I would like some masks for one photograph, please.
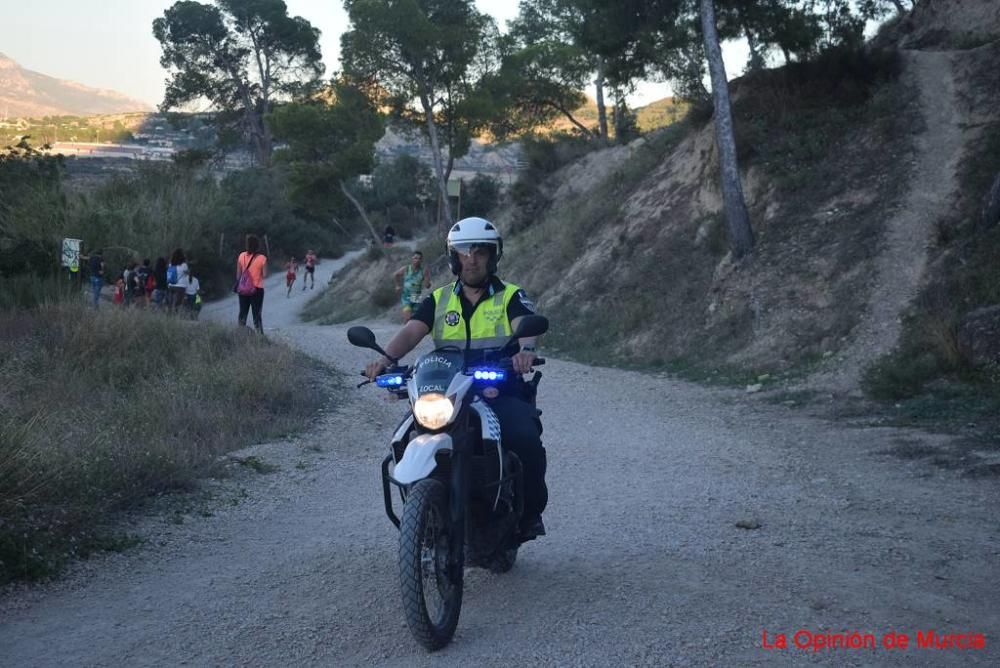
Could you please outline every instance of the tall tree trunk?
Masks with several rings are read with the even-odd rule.
[[[599,59],[597,74],[595,81],[596,97],[599,125],[599,135],[601,139],[607,140],[609,135],[606,107],[604,98],[605,68],[603,59]]]
[[[741,18],[742,27],[747,40],[748,47],[750,54],[748,66],[751,71],[758,71],[764,69],[765,63],[765,59],[762,52],[755,33],[750,29],[745,20]]]
[[[998,173],[995,178],[988,194],[985,199],[985,204],[981,218],[983,228],[989,228],[1000,221],[1000,173]]]
[[[740,181],[727,80],[716,27],[713,0],[701,0],[701,16],[705,49],[711,75],[717,148],[719,156],[724,207],[731,250],[735,258],[741,258],[752,249],[754,239]]]
[[[453,170],[454,162],[454,155],[449,148],[449,155],[445,170],[445,182],[450,181],[450,177]]]
[[[433,106],[430,93],[427,86],[422,86],[420,97],[425,116],[425,121],[431,145],[436,177],[440,197],[445,205],[441,210],[445,230],[450,230],[453,223],[448,197],[445,169],[440,151],[440,145],[435,122],[433,116]]]
[[[362,219],[369,229],[375,242],[375,248],[380,248],[382,243],[382,239],[370,221],[364,208],[361,204],[350,192],[342,180],[339,183],[341,189],[346,198],[351,202],[358,212]]]
[[[259,165],[263,167],[270,167],[273,148],[271,135],[262,114],[249,101],[249,107],[245,102],[245,127],[250,136],[250,140],[253,148],[254,157]]]
[[[270,129],[265,119],[266,115],[270,113],[270,95],[271,87],[270,64],[265,54],[258,35],[256,31],[248,26],[247,30],[251,37],[260,82],[259,97],[253,113],[257,121],[256,125],[259,136],[258,142],[261,164],[266,167],[270,165],[271,157],[273,150],[273,142]]]
[[[262,165],[266,167],[270,167],[273,154],[273,138],[271,130],[263,116],[261,115],[260,120],[261,138],[260,136],[261,151],[263,158]]]
[[[216,55],[224,64],[232,80],[236,83],[239,95],[243,105],[244,119],[254,150],[254,156],[261,166],[270,167],[273,148],[272,139],[263,117],[266,111],[266,107],[259,107],[249,88],[243,81],[237,66],[227,54],[217,51]]]

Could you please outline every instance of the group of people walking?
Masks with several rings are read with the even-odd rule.
[[[196,319],[201,308],[202,301],[200,280],[190,268],[183,250],[179,248],[170,255],[170,259],[161,256],[153,263],[148,257],[141,262],[129,261],[122,270],[109,277],[102,250],[98,250],[87,257],[92,303],[95,308],[99,307],[102,292],[106,283],[114,287],[112,302],[123,307],[144,307],[161,309]]]
[[[162,310],[197,319],[202,307],[202,293],[200,279],[191,268],[183,250],[178,248],[168,257],[158,257],[154,262],[147,258],[140,263],[131,260],[119,271],[110,274],[101,248],[84,257],[89,271],[90,298],[94,308],[99,308],[104,287],[109,285],[114,288],[112,302],[123,307],[142,307]],[[266,279],[268,275],[267,256],[261,252],[261,240],[255,235],[247,235],[246,248],[236,260],[236,283],[233,289],[239,300],[238,323],[245,327],[251,315],[255,331],[263,332],[262,311]],[[315,271],[318,260],[314,250],[307,250],[302,265],[304,270],[302,290],[315,289]],[[286,284],[288,297],[298,276],[299,262],[294,256],[290,256],[286,268]]]

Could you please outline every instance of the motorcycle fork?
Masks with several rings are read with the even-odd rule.
[[[461,579],[464,565],[464,553],[467,524],[467,510],[469,487],[469,432],[470,426],[467,416],[460,428],[453,432],[453,448],[451,458],[451,479],[449,501],[452,538],[449,562],[452,567],[452,579],[457,582]]]

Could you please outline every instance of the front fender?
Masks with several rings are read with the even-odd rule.
[[[402,458],[393,469],[392,476],[395,481],[402,484],[409,484],[429,476],[436,466],[435,455],[439,451],[452,449],[452,439],[450,435],[443,433],[437,434],[422,434],[410,440],[403,454]]]

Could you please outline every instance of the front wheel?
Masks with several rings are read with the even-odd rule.
[[[403,605],[407,623],[414,637],[430,652],[439,649],[449,643],[457,626],[462,602],[463,578],[463,564],[450,565],[451,532],[446,489],[442,482],[430,478],[414,483],[409,489],[400,524],[399,562]]]

